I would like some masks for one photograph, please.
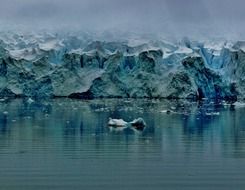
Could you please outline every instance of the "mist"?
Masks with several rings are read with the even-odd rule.
[[[179,37],[187,36],[188,37],[213,37],[234,38],[245,39],[245,26],[243,22],[245,19],[245,10],[244,12],[245,2],[242,0],[236,0],[232,1],[228,0],[155,0],[151,1],[141,0],[126,0],[122,1],[116,0],[44,0],[14,0],[8,1],[4,0],[0,0],[0,16],[1,30],[8,28],[24,28],[32,30],[45,29],[79,30],[99,32],[108,31],[119,31],[140,34],[147,33],[157,35]]]

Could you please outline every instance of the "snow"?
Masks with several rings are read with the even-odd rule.
[[[173,53],[180,54],[189,54],[193,53],[193,50],[189,48],[185,47],[178,47],[180,48]]]
[[[127,43],[128,46],[135,47],[145,44],[148,44],[149,42],[149,40],[143,39],[130,39]]]
[[[204,48],[207,49],[216,51],[220,51],[224,48],[225,42],[219,42],[214,41],[210,42],[205,42],[204,44]]]
[[[40,49],[46,51],[57,50],[64,45],[60,42],[56,40],[50,40],[52,41],[48,41],[44,43],[40,43],[39,45]]]
[[[36,59],[38,55],[37,51],[34,50],[36,49],[27,48],[26,49],[14,50],[10,50],[9,53],[11,56],[18,60],[23,59],[28,60],[26,61],[31,61]],[[34,53],[35,52],[37,53]]]

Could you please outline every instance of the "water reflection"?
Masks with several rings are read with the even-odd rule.
[[[4,134],[8,131],[7,126],[8,128],[7,121],[7,116],[8,118],[7,114],[2,114],[1,118],[0,119],[0,124],[1,122],[0,129],[0,133],[2,134]]]
[[[1,102],[0,129],[1,140],[6,139],[31,138],[34,145],[35,141],[43,144],[47,139],[52,138],[63,142],[64,149],[72,149],[76,148],[77,141],[93,145],[98,149],[107,143],[123,143],[127,144],[136,140],[146,142],[153,141],[160,144],[164,141],[165,145],[170,147],[173,142],[184,149],[186,146],[190,146],[201,143],[204,148],[207,145],[214,146],[214,143],[220,143],[220,153],[224,153],[230,156],[235,156],[244,157],[245,128],[243,124],[245,123],[244,114],[245,108],[236,109],[231,106],[224,107],[222,104],[209,103],[181,102],[177,101],[173,102],[146,100],[105,100],[83,101],[63,99],[44,101],[37,101],[33,103],[29,103],[23,99],[18,99],[14,100]],[[108,117],[117,118],[121,118],[127,121],[140,117],[144,118],[148,126],[142,134],[135,134],[130,130],[124,131],[118,134],[114,134],[109,131],[107,127]],[[170,115],[160,112],[166,109],[172,109],[173,111]],[[220,115],[206,115],[207,112],[216,113]],[[78,145],[83,147],[83,144]]]

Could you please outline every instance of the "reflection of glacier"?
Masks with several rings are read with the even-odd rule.
[[[0,96],[15,96],[60,97],[66,96],[78,98],[109,97],[138,97],[191,98],[218,98],[231,99],[244,98],[245,84],[245,59],[244,42],[229,43],[224,41],[220,42],[200,42],[190,41],[186,39],[175,43],[160,40],[156,41],[150,40],[139,43],[131,40],[130,42],[116,42],[94,41],[87,37],[76,37],[79,35],[53,35],[48,33],[36,35],[32,35],[4,34],[0,34]]]
[[[140,150],[135,147],[140,146],[144,151],[155,151],[158,155],[161,151],[165,156],[174,153],[174,158],[177,152],[181,153],[181,159],[186,153],[187,155],[195,151],[202,153],[208,151],[213,157],[214,151],[217,156],[223,154],[231,156],[245,157],[245,134],[244,119],[245,109],[237,107],[207,103],[202,104],[185,101],[169,101],[167,100],[155,102],[154,100],[141,99],[128,101],[123,100],[111,99],[107,100],[103,99],[89,100],[73,100],[60,98],[55,100],[37,101],[31,104],[24,99],[11,99],[0,103],[0,148],[1,152],[8,151],[16,146],[21,149],[24,145],[29,149],[36,147],[47,146],[53,150],[58,151],[62,151],[58,147],[62,146],[65,150],[72,151],[79,148],[79,155],[84,153],[80,148],[86,146],[90,150],[96,149],[113,148],[115,144],[119,144],[127,149],[130,148],[129,144],[133,145],[132,149],[136,152]],[[125,130],[119,133],[110,132],[107,126],[109,117],[117,118],[121,118],[127,121],[140,117],[144,118],[147,126],[142,133],[136,133],[131,130]],[[175,107],[175,113],[167,114],[160,111],[164,109],[170,109],[170,107]],[[206,115],[205,112],[220,112],[220,115]],[[25,145],[18,143],[23,141],[24,138],[26,142]],[[8,115],[3,113],[8,111]]]

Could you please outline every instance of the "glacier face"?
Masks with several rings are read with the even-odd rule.
[[[151,40],[134,43],[134,40],[122,41],[97,41],[87,36],[81,35],[61,35],[48,33],[23,35],[10,33],[0,33],[0,96],[20,97],[24,96],[37,97],[61,97],[84,98],[110,97],[159,98],[191,98],[195,99],[208,98],[216,98],[232,100],[239,98],[244,98],[245,86],[245,42],[228,42],[224,41],[210,42],[206,41],[200,42],[185,39],[179,42],[169,42],[162,40]]]

